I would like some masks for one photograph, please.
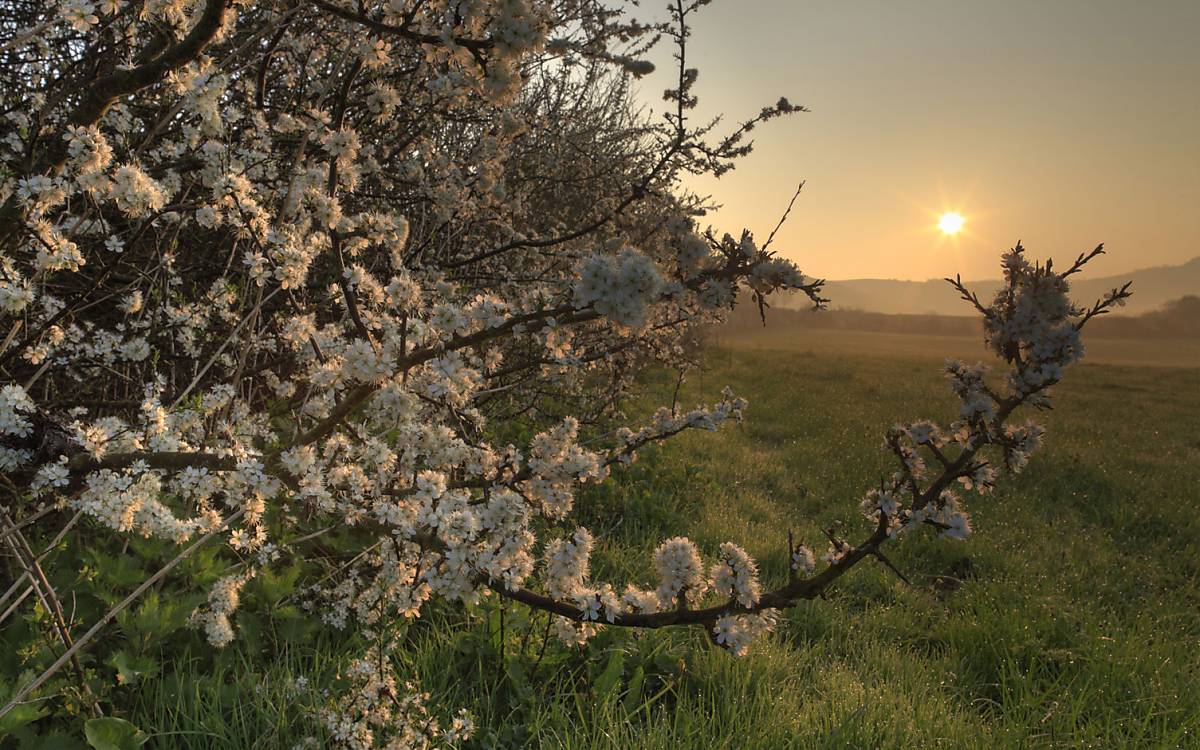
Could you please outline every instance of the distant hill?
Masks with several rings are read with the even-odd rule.
[[[981,317],[977,315],[893,314],[852,310],[836,310],[822,311],[781,309],[774,307],[767,311],[766,328],[777,334],[799,329],[812,329],[878,332],[882,333],[979,337],[982,333]],[[1200,296],[1189,295],[1169,302],[1159,309],[1133,315],[1103,315],[1089,322],[1088,337],[1126,339],[1182,339],[1200,341]],[[758,309],[751,303],[736,306],[722,330],[728,333],[757,332],[764,328]]]
[[[969,308],[944,280],[914,281],[871,279],[828,281],[823,295],[829,298],[833,309],[912,315],[969,315]],[[1180,265],[1147,268],[1124,274],[1098,278],[1077,275],[1072,286],[1073,297],[1080,302],[1090,301],[1112,288],[1132,280],[1134,295],[1120,312],[1124,314],[1139,314],[1163,308],[1168,302],[1190,295],[1200,295],[1200,256]],[[986,302],[1000,286],[1000,281],[974,281],[966,284]],[[808,306],[806,298],[794,296],[771,301],[779,307],[802,308]]]

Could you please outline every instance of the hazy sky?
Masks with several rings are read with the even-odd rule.
[[[1110,253],[1093,273],[1107,275],[1152,265],[1177,264],[1200,254],[1200,0],[1110,1],[1090,0],[951,0],[867,1],[717,0],[698,16],[689,51],[690,63],[699,68],[700,117],[723,113],[736,120],[783,95],[812,110],[758,128],[755,152],[728,176],[690,184],[724,204],[713,223],[734,234],[744,225],[764,240],[802,178],[807,186],[775,246],[810,274],[832,278],[877,277],[923,279],[960,272],[968,279],[997,278],[998,252],[1021,238],[1032,254],[1064,259],[1103,241]],[[947,239],[935,229],[939,213],[961,211],[968,223],[957,238]],[[656,58],[660,69],[642,85],[646,98],[654,101],[669,82],[668,60]]]

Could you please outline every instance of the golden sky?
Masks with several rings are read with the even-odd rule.
[[[1200,0],[1111,1],[1107,0],[829,0],[717,0],[698,15],[689,51],[690,64],[700,68],[698,118],[721,114],[737,120],[783,95],[813,110],[761,126],[754,153],[721,180],[696,180],[688,186],[724,204],[713,224],[734,234],[744,225],[765,240],[801,179],[807,186],[774,246],[808,273],[833,279],[862,277],[924,279],[960,272],[967,279],[997,278],[998,252],[1021,238],[1034,255],[1065,259],[1104,241],[1110,254],[1097,272],[1107,275],[1149,266],[1181,263],[1200,254]],[[672,74],[665,53],[654,58],[660,70],[642,83],[643,96],[657,107]],[[937,231],[938,215],[955,210],[967,219],[962,233],[950,240]]]

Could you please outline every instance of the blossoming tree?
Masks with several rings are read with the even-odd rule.
[[[552,614],[564,641],[581,644],[600,627],[697,626],[735,655],[774,625],[776,612],[817,594],[888,541],[922,527],[959,539],[971,532],[963,495],[991,490],[999,471],[1019,471],[1042,438],[1036,423],[1011,421],[1019,407],[1047,405],[1047,391],[1082,354],[1081,327],[1129,294],[1125,287],[1083,310],[1068,301],[1068,281],[1099,249],[1061,271],[1028,262],[1020,246],[1004,256],[1005,287],[987,303],[954,282],[983,318],[988,345],[1009,367],[1003,385],[989,383],[983,365],[946,364],[961,416],[948,426],[922,421],[893,427],[884,439],[898,470],[862,500],[868,528],[859,542],[834,539],[820,564],[805,544],[791,544],[792,569],[768,587],[751,557],[732,540],[707,560],[687,538],[665,540],[647,565],[654,583],[597,581],[588,570],[593,536],[583,527],[565,536],[579,484],[597,482],[647,444],[741,418],[746,402],[732,395],[687,412],[664,407],[645,425],[611,429],[621,400],[646,364],[686,367],[694,355],[681,333],[717,322],[740,299],[761,306],[778,290],[798,290],[819,306],[821,286],[748,234],[719,236],[699,226],[703,204],[677,187],[683,174],[721,174],[749,150],[753,127],[799,108],[782,99],[725,133],[691,119],[697,73],[686,64],[690,16],[704,0],[675,0],[664,23],[644,24],[597,0],[6,0],[0,4],[0,244],[0,462],[4,542],[20,569],[4,600],[33,594],[54,616],[62,657],[14,693],[4,714],[64,667],[80,669],[78,654],[126,607],[201,545],[223,545],[230,568],[192,618],[216,647],[237,637],[231,618],[245,582],[284,559],[308,559],[323,571],[308,590],[313,615],[339,627],[366,627],[418,615],[431,597],[470,602],[497,595]],[[179,554],[82,633],[73,633],[25,535],[34,524],[166,539]],[[377,652],[351,668],[358,696],[325,718],[335,739],[359,748],[403,736],[451,742],[470,731],[463,717],[438,728],[416,694],[404,698]],[[674,45],[678,76],[661,120],[642,120],[630,103],[630,80],[651,69],[641,58],[662,37]],[[323,554],[322,537],[333,529],[355,540],[350,563]],[[516,420],[537,433],[520,444],[502,440],[497,426]],[[397,700],[383,713],[368,697],[386,693]]]

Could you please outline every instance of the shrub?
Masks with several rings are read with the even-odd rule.
[[[683,174],[722,174],[750,150],[749,134],[760,123],[801,109],[781,98],[726,134],[692,120],[697,72],[687,64],[688,18],[702,2],[676,3],[664,24],[644,24],[602,4],[572,0],[303,2],[11,0],[2,5],[2,189],[0,465],[4,475],[4,535],[16,581],[5,598],[33,593],[62,652],[12,688],[1,714],[32,718],[23,700],[69,665],[79,678],[80,710],[96,709],[79,656],[114,619],[141,634],[191,621],[218,648],[238,637],[232,619],[251,580],[260,581],[258,607],[278,604],[272,590],[300,592],[310,619],[382,634],[395,619],[417,617],[431,597],[470,603],[496,595],[554,614],[563,640],[580,644],[602,626],[695,625],[736,655],[774,625],[776,611],[813,596],[890,539],[922,526],[959,538],[971,531],[961,492],[987,492],[999,470],[1019,471],[1042,437],[1035,423],[1008,424],[1017,407],[1046,405],[1046,391],[1083,352],[1078,330],[1128,294],[1123,288],[1085,311],[1069,303],[1066,283],[1099,249],[1060,273],[1027,262],[1019,246],[1004,257],[1006,287],[986,306],[958,285],[983,317],[988,343],[1011,367],[1003,386],[989,385],[982,366],[946,365],[962,414],[950,425],[900,424],[885,437],[899,469],[862,501],[871,531],[857,544],[833,537],[820,567],[807,545],[793,543],[788,582],[768,590],[748,553],[730,541],[708,559],[684,537],[665,541],[650,562],[658,580],[647,588],[594,580],[589,571],[590,531],[570,524],[577,485],[598,481],[649,443],[741,418],[745,402],[733,395],[688,411],[664,407],[644,426],[612,428],[637,373],[649,363],[687,368],[697,354],[687,333],[716,320],[747,295],[761,312],[776,289],[799,290],[820,306],[820,286],[744,231],[737,238],[700,229],[704,203],[677,187]],[[347,700],[322,714],[334,742],[368,748],[393,740],[451,742],[469,732],[469,720],[433,721],[421,696],[399,683],[381,645],[347,668]],[[76,637],[26,535],[34,526],[127,543],[134,557],[98,554],[95,575],[127,579],[133,593],[110,601]],[[630,79],[648,71],[644,53],[662,35],[675,45],[678,76],[662,120],[644,120],[630,101]],[[150,591],[202,550],[208,562],[191,570],[208,593],[186,604],[157,602]],[[126,680],[155,668],[140,654],[121,653],[110,664]]]

